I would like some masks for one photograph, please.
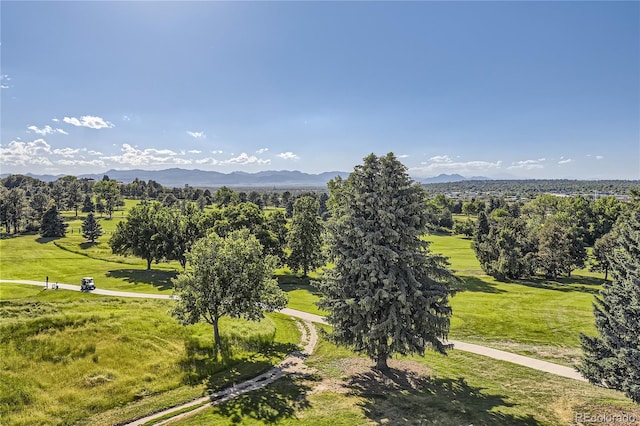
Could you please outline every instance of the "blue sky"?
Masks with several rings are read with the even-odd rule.
[[[75,174],[120,169],[161,169],[173,167],[220,171],[299,170],[312,173],[337,170],[349,171],[368,154],[394,152],[416,177],[445,173],[490,177],[640,179],[640,2],[153,2],[1,2],[1,173]]]

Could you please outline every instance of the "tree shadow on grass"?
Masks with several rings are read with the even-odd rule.
[[[360,405],[365,415],[376,424],[413,425],[498,425],[531,426],[540,424],[532,415],[516,416],[495,411],[501,407],[514,407],[513,403],[506,401],[504,396],[484,393],[482,388],[474,387],[466,383],[465,379],[432,378],[409,371],[391,369],[384,373],[372,370],[353,376],[347,385],[352,394],[364,398]]]
[[[22,236],[21,234],[9,233],[4,232],[0,232],[0,240],[17,238],[18,237]]]
[[[306,395],[311,388],[289,377],[284,377],[263,388],[238,397],[222,405],[218,409],[221,415],[228,419],[229,423],[236,424],[243,423],[243,418],[249,417],[266,424],[273,424],[285,419],[295,417],[296,411],[307,409],[311,407]]]
[[[87,241],[79,244],[79,247],[84,250],[89,249],[92,247],[97,245],[100,244],[98,241],[94,241],[94,242]]]
[[[35,241],[40,244],[44,244],[61,239],[62,237],[40,237],[35,240]]]
[[[195,338],[188,338],[185,342],[186,356],[179,362],[179,366],[184,373],[183,383],[190,385],[206,384],[208,391],[213,392],[238,383],[268,370],[274,365],[268,360],[276,357],[283,358],[298,347],[294,344],[288,343],[272,343],[263,347],[252,355],[247,356],[241,346],[250,347],[255,347],[257,343],[252,341],[247,341],[240,343],[235,339],[230,339],[225,336],[221,336],[221,347],[216,350],[212,341]],[[244,356],[236,356],[234,352],[244,352]]]
[[[456,292],[463,292],[468,291],[472,292],[491,293],[495,294],[502,293],[506,292],[496,287],[495,283],[489,282],[473,276],[460,276],[458,281],[452,286],[452,290]]]
[[[178,273],[174,271],[144,270],[136,269],[118,269],[116,270],[111,270],[106,273],[106,276],[123,280],[129,283],[138,284],[150,284],[161,290],[173,289],[173,284],[171,280],[176,277]]]
[[[524,280],[514,280],[511,282],[530,287],[563,292],[579,292],[593,294],[599,294],[599,287],[589,287],[592,286],[598,286],[602,284],[604,280],[593,277],[574,276],[552,279],[536,278],[532,278]]]
[[[294,274],[283,274],[276,277],[278,281],[279,286],[283,291],[288,292],[301,289],[309,291],[312,294],[316,296],[322,296],[319,290],[312,284],[312,280],[308,277],[300,277]]]

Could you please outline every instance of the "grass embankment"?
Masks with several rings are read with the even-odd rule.
[[[168,314],[172,301],[108,298],[89,294],[64,291],[44,291],[37,287],[6,284],[1,284],[0,363],[0,416],[6,425],[115,424],[201,396],[207,390],[215,390],[256,375],[276,364],[299,343],[300,334],[293,320],[280,314],[271,314],[260,323],[225,318],[221,319],[221,333],[226,346],[221,356],[213,357],[212,328],[205,324],[183,327]]]
[[[452,426],[467,425],[572,425],[576,413],[633,413],[640,418],[640,409],[619,393],[569,379],[565,379],[511,364],[468,353],[453,351],[446,357],[430,352],[426,356],[397,359],[390,362],[391,372],[385,377],[371,370],[373,362],[334,345],[321,338],[316,350],[306,363],[317,369],[317,373],[303,378],[283,379],[263,389],[242,396],[228,403],[174,423],[184,425],[234,424],[253,425],[318,425],[415,424]]]

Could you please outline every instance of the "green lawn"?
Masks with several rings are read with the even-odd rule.
[[[501,283],[483,273],[472,249],[470,240],[462,236],[430,235],[424,238],[431,242],[430,248],[433,252],[449,256],[452,268],[462,280],[456,287],[457,293],[451,300],[453,311],[450,338],[476,343],[551,361],[566,365],[574,365],[580,355],[579,342],[580,333],[594,334],[592,304],[602,279],[602,274],[595,274],[584,270],[576,271],[572,278],[563,278],[556,281],[542,280],[524,280],[508,283]],[[289,307],[321,315],[315,304],[320,296],[316,289],[306,283],[287,278],[281,281],[290,298]]]
[[[223,323],[223,334],[237,345],[233,360],[225,364],[205,363],[211,331],[207,325],[183,328],[168,315],[171,301],[111,299],[89,294],[43,291],[39,287],[0,284],[0,340],[0,415],[9,424],[112,424],[202,395],[207,386],[212,388],[253,375],[275,362],[300,335],[292,322],[281,315],[271,315],[260,325],[230,321]],[[594,407],[629,403],[620,394],[455,350],[446,358],[431,354],[411,360],[430,369],[422,390],[400,390],[384,396],[371,392],[337,393],[333,390],[312,391],[317,383],[287,379],[195,417],[183,424],[342,424],[383,424],[386,419],[406,418],[405,424],[551,424],[567,424],[578,406]],[[483,274],[468,239],[461,236],[428,235],[431,251],[450,257],[451,267],[461,279],[451,300],[453,310],[450,337],[573,366],[579,356],[579,333],[594,333],[592,305],[603,275],[577,270],[573,277],[556,280],[522,280],[505,284]],[[95,244],[87,244],[78,232],[83,217],[64,212],[73,233],[58,239],[43,239],[36,235],[9,236],[0,240],[0,279],[24,279],[79,284],[81,276],[92,275],[99,287],[127,291],[171,294],[171,280],[181,270],[177,262],[154,264],[148,272],[144,260],[113,255],[107,243],[108,233]],[[320,296],[313,283],[320,271],[315,271],[305,280],[283,268],[275,272],[281,287],[289,296],[289,307],[323,315],[315,304]],[[322,372],[316,380],[339,379],[345,375],[340,359],[353,359],[353,354],[323,342],[309,361]],[[111,233],[124,214],[117,211],[112,219],[100,218],[103,228]],[[256,349],[271,340],[279,350],[263,353]]]
[[[271,314],[259,323],[225,318],[221,319],[221,334],[226,346],[222,357],[214,358],[212,328],[206,324],[184,327],[169,315],[172,301],[110,298],[84,293],[64,291],[44,291],[39,287],[1,283],[2,291],[0,333],[0,416],[4,425],[114,424],[201,396],[207,389],[214,390],[256,375],[278,362],[298,344],[300,336],[294,320],[279,314]]]

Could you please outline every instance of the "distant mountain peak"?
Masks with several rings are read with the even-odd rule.
[[[193,169],[170,168],[162,170],[118,170],[112,169],[103,173],[79,175],[79,178],[101,179],[105,175],[112,179],[126,183],[132,182],[135,178],[145,181],[152,180],[168,187],[180,187],[186,185],[197,187],[217,187],[221,186],[240,187],[306,186],[325,186],[329,180],[338,175],[345,178],[350,174],[346,172],[325,172],[318,174],[305,173],[297,170],[292,171],[286,170],[270,170],[251,173],[243,171],[237,171],[226,173]]]
[[[417,181],[423,183],[441,183],[456,182],[472,180],[492,180],[486,177],[480,176],[474,176],[470,178],[465,177],[459,174],[444,174],[444,173],[434,177],[424,178],[417,178]]]

